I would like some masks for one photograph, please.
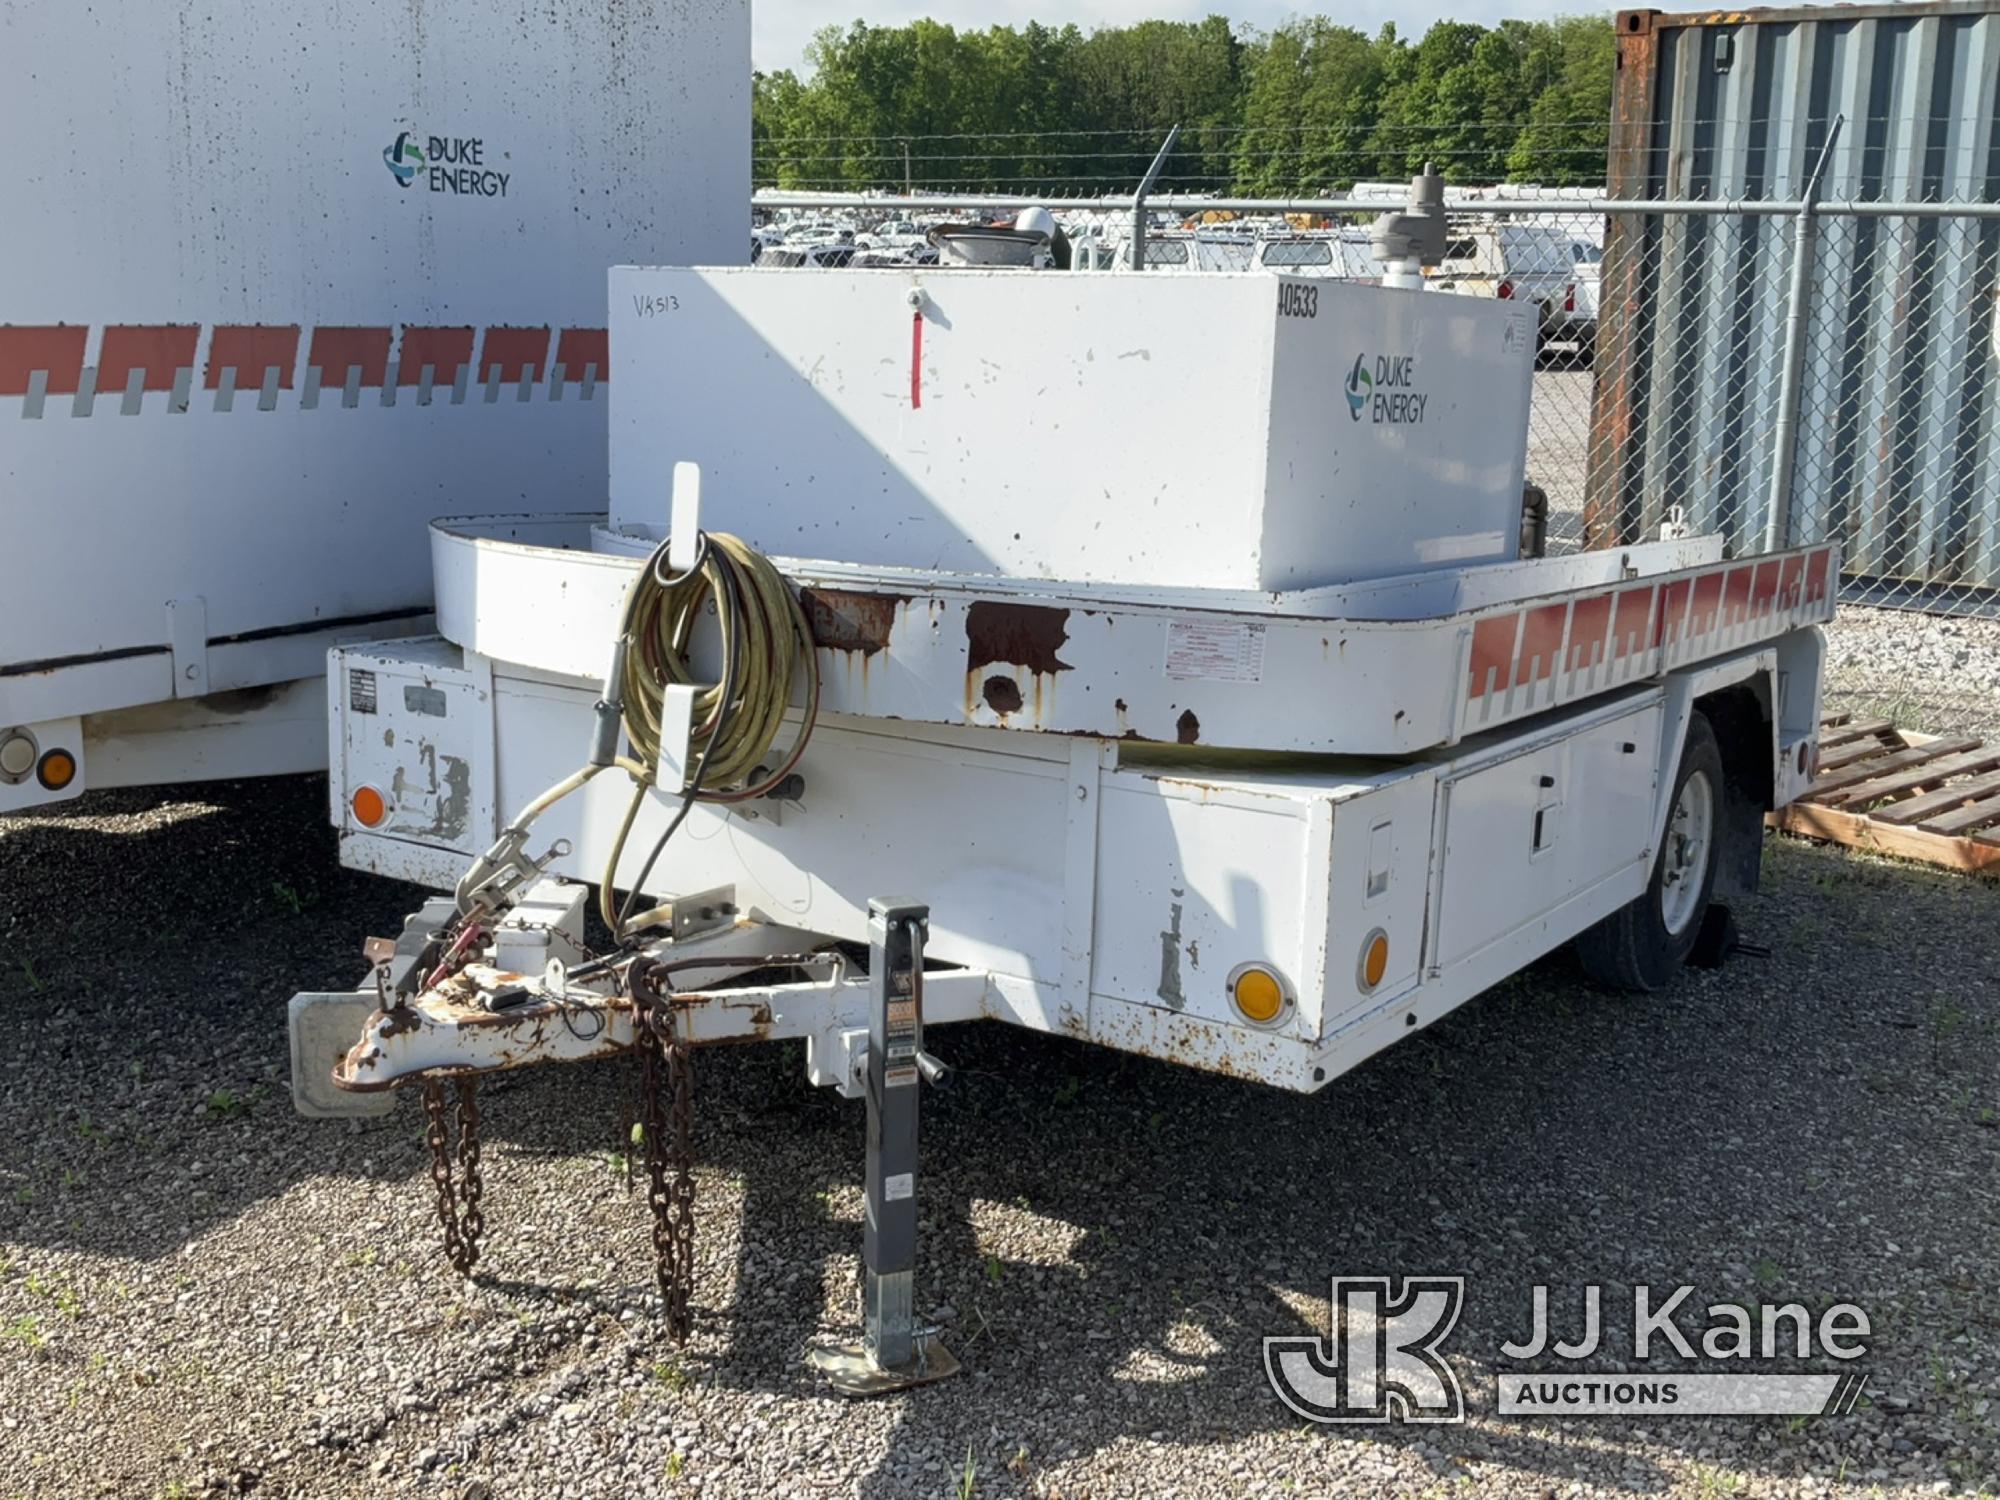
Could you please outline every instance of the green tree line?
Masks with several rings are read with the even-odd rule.
[[[1614,53],[1611,25],[1605,16],[1481,25],[1441,20],[1411,43],[1391,23],[1372,36],[1314,15],[1259,33],[1214,16],[1197,22],[1150,21],[1092,31],[1035,24],[960,30],[929,19],[889,28],[862,23],[822,29],[808,48],[809,77],[788,70],[754,76],[754,167],[757,185],[820,189],[915,188],[1070,194],[1132,190],[1171,123],[1182,126],[1179,142],[1162,175],[1161,188],[1276,195],[1342,190],[1357,180],[1404,178],[1430,159],[1453,182],[1533,181],[1549,185],[1603,183]]]

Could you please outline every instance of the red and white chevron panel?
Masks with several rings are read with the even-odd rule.
[[[0,398],[19,398],[21,417],[92,416],[108,408],[125,415],[186,413],[205,404],[212,410],[341,407],[380,404],[519,400],[594,399],[597,387],[608,379],[608,333],[602,328],[531,326],[355,326],[280,324],[73,325],[0,325]]]
[[[1837,595],[1837,545],[1827,544],[1743,560],[1544,601],[1497,608],[1474,618],[1461,711],[1461,734],[1470,733],[1764,641],[1832,617]]]

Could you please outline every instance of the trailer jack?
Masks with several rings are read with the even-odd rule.
[[[915,1317],[915,1265],[918,1219],[919,1083],[945,1086],[950,1071],[923,1048],[923,948],[928,918],[927,905],[870,899],[870,1000],[868,1037],[864,1058],[867,1127],[861,1340],[811,1348],[807,1360],[836,1392],[853,1398],[881,1394],[938,1382],[959,1373],[960,1364],[938,1339],[936,1329],[918,1324]]]

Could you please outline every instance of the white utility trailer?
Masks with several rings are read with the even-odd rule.
[[[749,0],[682,6],[496,7],[479,0],[358,0],[328,8],[182,0],[91,6],[0,0],[0,130],[9,142],[0,170],[0,813],[111,785],[311,769],[325,764],[324,665],[329,645],[428,628],[432,593],[423,529],[434,516],[469,506],[598,504],[605,488],[606,265],[635,258],[738,263],[747,256]]]
[[[333,811],[346,864],[457,891],[416,917],[359,994],[294,1001],[295,1091],[302,1108],[335,1113],[422,1080],[443,1140],[441,1080],[536,1063],[770,1037],[805,1038],[809,1072],[892,1121],[931,1064],[921,1025],[986,1017],[1308,1092],[1572,938],[1596,974],[1637,988],[1666,984],[1696,940],[1712,897],[1755,881],[1764,816],[1810,777],[1837,557],[1829,546],[1733,562],[1707,537],[1552,559],[1517,557],[1535,327],[1527,309],[1304,278],[935,272],[618,269],[611,273],[612,400],[609,513],[441,519],[430,531],[439,635],[341,648],[330,671]],[[810,634],[785,726],[739,801],[699,796],[703,708],[680,679],[732,682],[710,639],[721,617],[697,611],[680,673],[621,675],[645,643],[631,601],[685,587],[724,531],[772,559]],[[870,1336],[904,1318],[882,1238],[908,1192],[885,1126],[870,1131]],[[657,898],[620,941],[584,930],[585,880]],[[624,772],[562,780],[586,750],[606,768],[623,713]]]

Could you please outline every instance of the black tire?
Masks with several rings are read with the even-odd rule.
[[[1670,983],[1683,966],[1698,937],[1713,888],[1721,843],[1724,778],[1718,742],[1706,717],[1697,711],[1691,717],[1670,802],[1668,821],[1647,887],[1641,896],[1579,935],[1574,945],[1586,974],[1601,985],[1641,993],[1657,991]],[[1677,852],[1673,815],[1689,782],[1699,775],[1707,777],[1710,824],[1706,859],[1700,868],[1698,894],[1678,930],[1669,930],[1662,898],[1670,882],[1687,877],[1689,872],[1672,869],[1669,857]]]

